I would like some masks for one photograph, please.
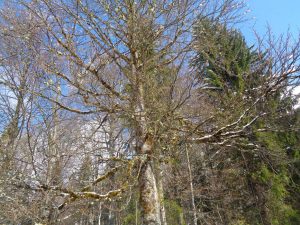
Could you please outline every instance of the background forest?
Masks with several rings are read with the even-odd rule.
[[[295,225],[300,224],[300,118],[299,97],[291,93],[300,86],[300,38],[288,34],[276,37],[269,29],[263,37],[258,36],[255,45],[248,46],[243,35],[235,26],[246,21],[244,1],[235,0],[62,0],[3,0],[0,5],[0,224],[149,225]]]

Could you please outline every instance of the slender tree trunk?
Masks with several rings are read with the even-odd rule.
[[[189,178],[190,187],[191,195],[191,201],[193,213],[193,224],[196,225],[197,225],[197,210],[195,204],[194,192],[192,176],[191,166],[190,161],[189,154],[187,146],[185,146],[186,155],[188,168]]]
[[[99,209],[98,220],[98,225],[101,225],[101,221],[102,211],[102,204],[100,201],[99,205]]]
[[[3,150],[4,156],[2,160],[4,161],[3,165],[0,168],[9,168],[13,170],[12,168],[14,163],[13,160],[15,153],[14,147],[15,143],[15,139],[16,140],[19,133],[19,129],[18,125],[19,121],[19,118],[21,114],[22,102],[23,102],[23,98],[20,94],[17,99],[17,103],[14,114],[10,122],[5,129],[5,130],[0,137],[0,154]]]
[[[52,107],[53,129],[53,132],[49,131],[48,141],[49,145],[49,152],[51,156],[49,163],[49,176],[49,181],[50,185],[60,185],[61,181],[61,170],[62,172],[61,160],[57,137],[58,139],[58,130],[59,118],[58,111],[59,107],[55,104],[53,104]],[[57,224],[58,214],[57,208],[53,207],[51,202],[53,202],[55,197],[53,195],[46,204],[48,204],[50,209],[50,213],[48,217],[48,223],[51,224]],[[59,96],[60,95],[56,94],[54,99],[58,100]],[[54,160],[52,163],[52,156]],[[49,128],[50,130],[50,125]]]
[[[159,192],[160,208],[161,217],[161,221],[162,225],[167,225],[166,214],[164,202],[164,192],[162,179],[163,177],[163,170],[160,165],[159,168],[158,182]]]
[[[136,201],[135,208],[135,225],[138,225],[138,201]]]

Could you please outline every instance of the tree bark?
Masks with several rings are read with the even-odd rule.
[[[191,196],[191,201],[193,213],[193,221],[194,225],[197,225],[197,211],[195,203],[194,191],[193,182],[192,171],[191,167],[189,154],[187,146],[185,146],[185,147],[187,162],[189,177],[190,186]]]
[[[164,192],[162,178],[163,180],[163,168],[159,165],[160,168],[159,169],[158,179],[159,195],[160,205],[161,221],[162,225],[167,225],[166,214],[164,200]]]
[[[151,155],[152,149],[152,145],[147,138],[143,145],[141,150],[147,157],[142,163],[139,180],[140,197],[141,217],[142,221],[142,225],[161,225],[160,207],[159,196],[158,192],[157,185],[153,169],[153,163]]]

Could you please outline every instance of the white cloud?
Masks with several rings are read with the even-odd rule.
[[[297,99],[298,100],[296,106],[295,104],[295,108],[296,108],[300,107],[300,86],[295,86],[297,87],[293,88],[292,93]]]

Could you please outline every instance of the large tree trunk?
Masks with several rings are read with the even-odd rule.
[[[153,164],[151,152],[152,152],[152,144],[147,138],[143,145],[141,150],[147,157],[142,163],[139,180],[140,197],[141,217],[143,225],[161,225],[160,206],[159,196],[158,191],[157,185],[153,169]]]
[[[142,77],[140,76],[141,72],[136,72],[137,65],[132,64],[132,73],[133,77],[136,77],[136,90],[134,98],[136,102],[135,114],[137,123],[136,131],[137,145],[137,153],[143,155],[144,157],[141,161],[141,168],[139,176],[139,187],[140,201],[141,215],[142,225],[161,225],[160,202],[157,183],[155,178],[154,167],[153,153],[154,149],[154,140],[151,134],[148,133],[147,126],[145,105],[144,98],[144,88],[141,81]],[[139,57],[136,51],[133,55],[135,59],[134,61],[138,62]]]
[[[151,162],[152,161],[146,161],[143,165],[141,171],[139,182],[140,194],[140,204],[141,208],[142,224],[145,225],[161,225],[160,216],[160,206],[159,202],[157,186],[152,167]]]

